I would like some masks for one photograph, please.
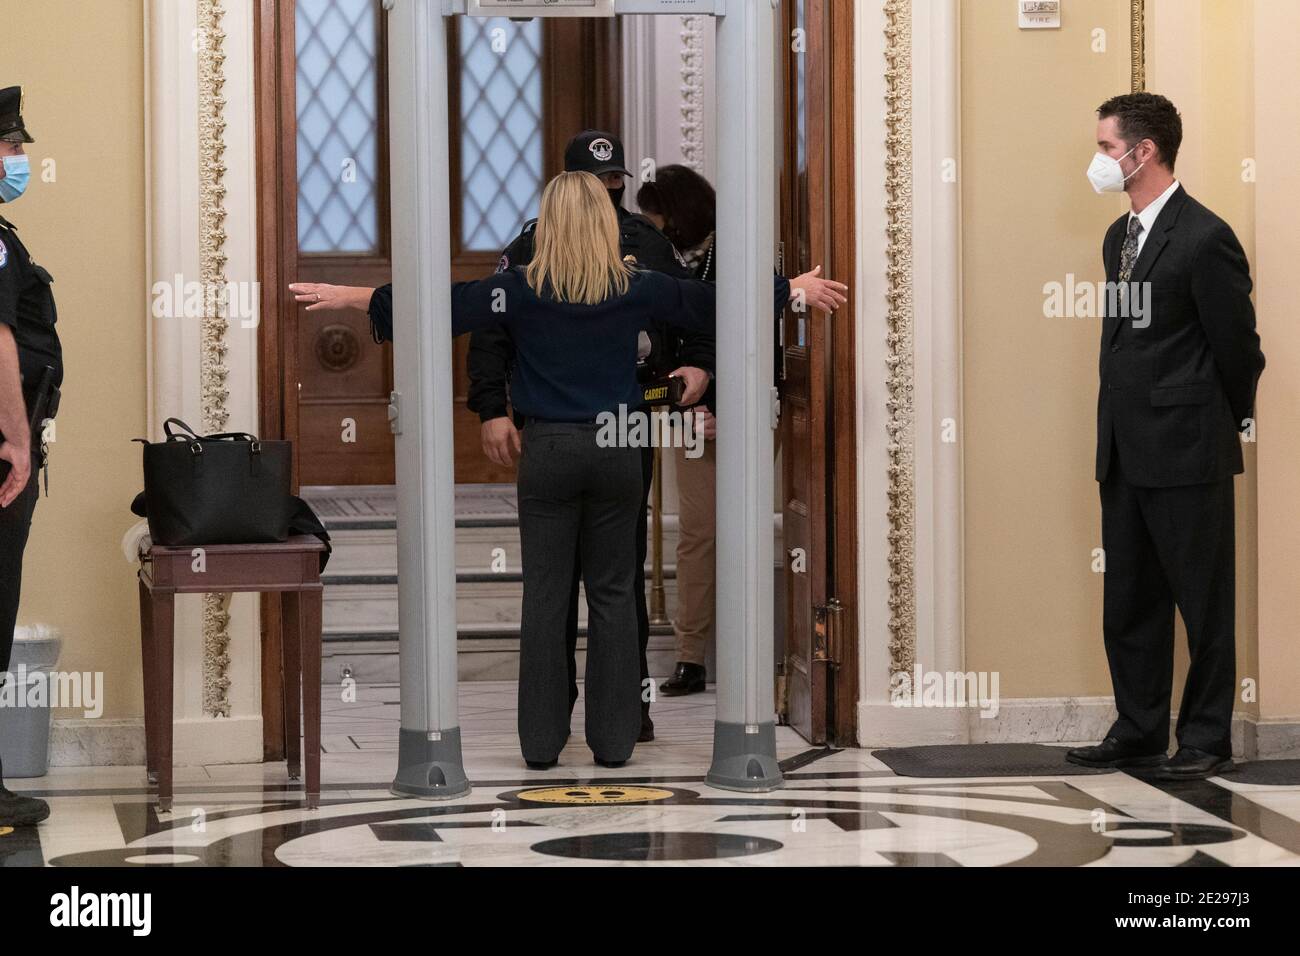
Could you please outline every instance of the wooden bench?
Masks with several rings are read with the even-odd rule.
[[[144,556],[138,573],[143,661],[147,770],[152,781],[156,775],[159,811],[171,811],[173,792],[173,732],[174,604],[177,593],[281,592],[283,633],[282,648],[286,749],[289,779],[299,779],[301,773],[299,697],[306,753],[306,796],[308,808],[319,807],[320,771],[322,586],[320,580],[320,557],[326,546],[317,537],[295,536],[282,543],[183,547],[155,546]],[[202,570],[195,569],[201,550]]]

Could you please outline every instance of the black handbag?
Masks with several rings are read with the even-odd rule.
[[[246,433],[228,433],[200,436],[181,420],[171,417],[163,424],[167,440],[155,443],[144,442],[143,459],[146,510],[151,539],[156,544],[171,546],[281,542],[287,540],[293,505],[290,493],[291,470],[291,443],[286,441],[262,441]]]

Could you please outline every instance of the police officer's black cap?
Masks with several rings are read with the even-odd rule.
[[[565,171],[570,172],[587,172],[597,176],[613,173],[632,176],[624,167],[624,148],[618,137],[611,133],[594,130],[587,130],[570,139],[565,151]]]
[[[21,115],[22,97],[21,87],[14,86],[0,90],[0,139],[13,143],[34,143],[33,139],[26,129]]]

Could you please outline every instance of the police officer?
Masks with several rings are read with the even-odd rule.
[[[622,203],[629,171],[625,169],[624,148],[618,137],[609,132],[589,130],[572,137],[565,150],[565,172],[589,172],[605,184],[619,217],[621,254],[635,259],[639,266],[681,279],[691,275],[670,241],[650,221],[623,208]],[[472,333],[468,358],[470,382],[466,405],[480,416],[484,453],[496,463],[510,468],[519,451],[521,419],[508,415],[510,373],[515,353],[508,333],[501,327]],[[642,333],[639,354],[642,379],[675,375],[684,381],[683,404],[690,405],[701,399],[714,371],[714,334],[663,327]],[[647,545],[647,506],[653,471],[653,448],[641,448],[643,487],[636,534],[637,559],[635,589],[643,690],[649,678],[646,655],[649,633],[644,574]],[[569,656],[571,709],[577,697],[576,666],[579,567],[576,556],[571,589],[567,639]],[[526,264],[532,260],[536,220],[530,220],[502,254],[498,271]],[[649,715],[649,703],[643,697],[640,742],[654,740],[654,727]]]
[[[46,408],[62,377],[61,347],[54,327],[56,314],[49,273],[35,262],[16,234],[16,227],[0,216],[0,674],[7,679],[19,601],[22,559],[38,494],[37,475],[44,463],[41,434],[33,434],[31,416]],[[21,115],[22,92],[18,86],[0,90],[0,201],[7,206],[23,195],[31,176],[24,144],[33,142]],[[14,794],[3,786],[3,769],[0,765],[0,826],[33,825],[50,815],[47,802]]]

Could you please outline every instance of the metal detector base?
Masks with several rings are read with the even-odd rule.
[[[746,725],[716,721],[712,763],[705,782],[716,788],[744,792],[766,792],[783,787],[783,778],[775,752],[775,726],[773,722],[750,726],[758,732],[746,733]]]
[[[430,741],[426,732],[401,729],[399,737],[399,767],[390,791],[396,795],[432,800],[450,800],[469,794],[472,788],[463,769],[460,728],[441,730],[441,740]]]

